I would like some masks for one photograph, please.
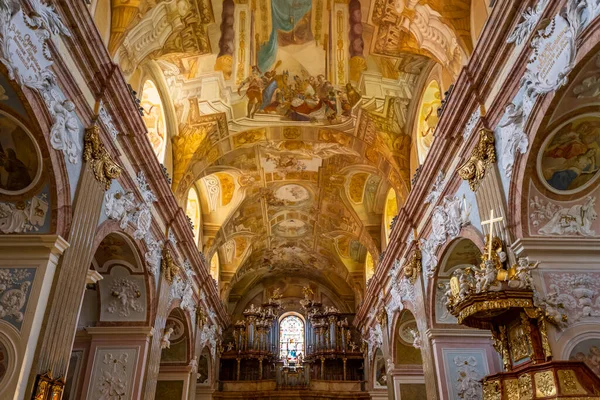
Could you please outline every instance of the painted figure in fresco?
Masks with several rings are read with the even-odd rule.
[[[238,95],[241,95],[241,89],[248,85],[246,96],[248,97],[247,114],[247,118],[254,118],[255,113],[258,111],[259,107],[262,97],[262,93],[264,85],[264,81],[261,72],[257,66],[253,66],[251,73],[244,81],[242,81],[238,88]]]
[[[544,177],[549,185],[558,190],[572,190],[581,186],[590,180],[599,169],[600,159],[600,134],[598,124],[586,121],[576,126],[573,122],[569,124],[556,134],[544,151],[542,164]]]
[[[32,180],[27,167],[18,157],[16,151],[12,148],[3,149],[2,145],[0,143],[0,166],[7,174],[6,182],[0,182],[0,187],[10,191],[17,191],[25,188],[31,184]]]

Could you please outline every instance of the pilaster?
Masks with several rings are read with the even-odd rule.
[[[76,326],[86,284],[87,272],[90,266],[94,252],[92,245],[101,211],[105,185],[97,180],[86,162],[84,163],[74,204],[71,230],[68,239],[70,246],[63,256],[60,268],[53,289],[53,293],[50,299],[50,309],[43,328],[43,337],[38,347],[37,354],[37,364],[32,373],[36,374],[43,374],[50,371],[54,377],[66,376],[76,330]]]
[[[3,274],[0,280],[6,292],[11,291],[13,299],[2,303],[4,317],[0,319],[0,342],[8,352],[7,369],[3,383],[0,387],[0,399],[21,399],[25,397],[26,386],[34,360],[36,347],[58,261],[69,244],[58,235],[0,235],[0,270]]]

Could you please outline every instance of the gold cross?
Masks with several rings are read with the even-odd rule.
[[[490,225],[489,231],[488,246],[488,259],[491,259],[492,244],[493,234],[494,222],[499,222],[504,220],[501,216],[496,218],[494,218],[494,212],[493,208],[490,212],[490,219],[486,221],[482,221],[480,225]]]

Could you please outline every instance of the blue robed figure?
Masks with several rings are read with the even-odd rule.
[[[310,12],[312,8],[312,0],[271,0],[272,30],[268,42],[261,47],[258,53],[258,65],[261,71],[268,71],[275,62],[277,55],[278,45],[297,44],[312,40],[312,33],[310,29]]]

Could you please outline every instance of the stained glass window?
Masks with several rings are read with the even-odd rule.
[[[280,355],[281,359],[285,359],[289,363],[294,363],[298,362],[298,358],[302,359],[304,356],[304,323],[302,319],[295,315],[291,315],[282,319],[280,323]]]

